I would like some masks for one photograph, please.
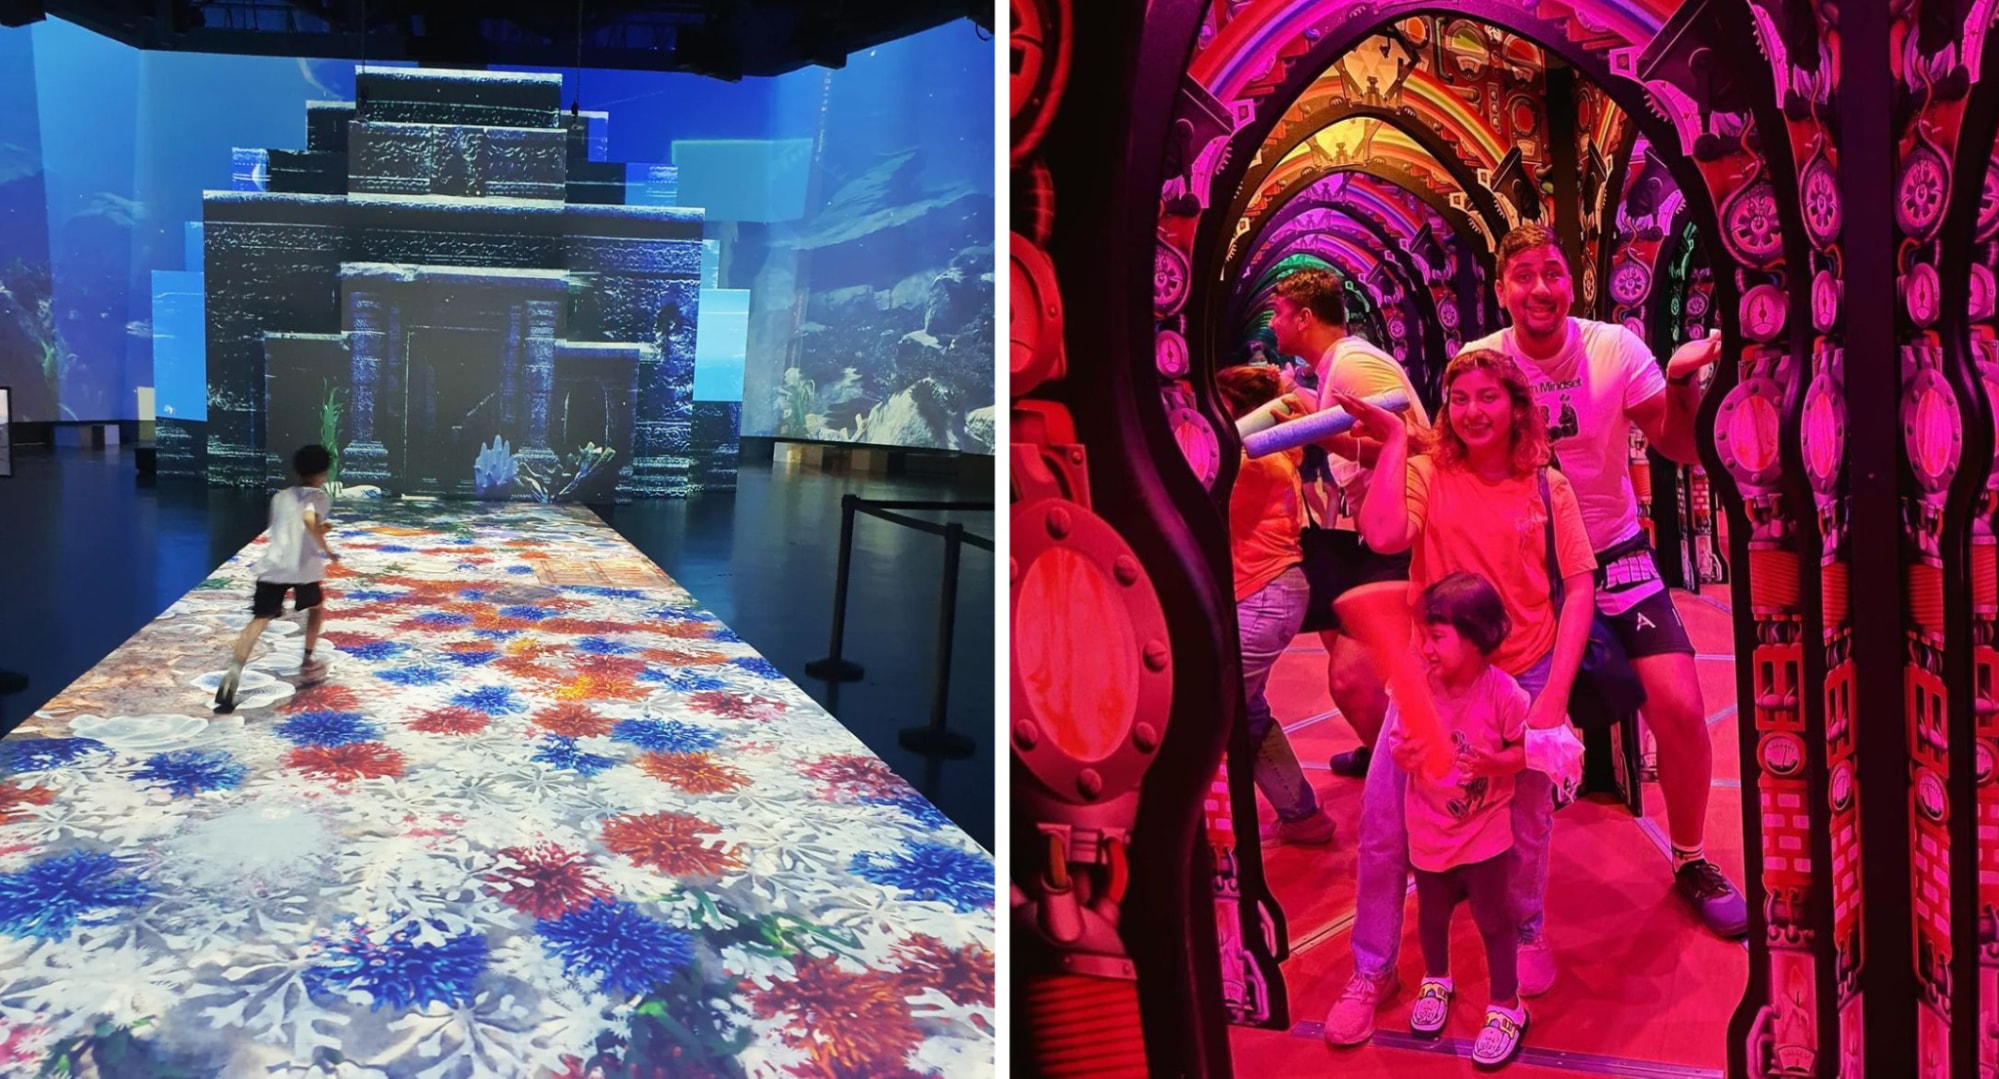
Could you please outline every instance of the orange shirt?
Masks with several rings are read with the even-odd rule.
[[[1299,539],[1302,523],[1300,463],[1303,451],[1293,450],[1252,459],[1245,454],[1230,497],[1230,528],[1235,597],[1238,603],[1270,584],[1286,570],[1303,562]]]
[[[1413,605],[1428,585],[1460,569],[1482,575],[1497,588],[1512,625],[1510,633],[1489,661],[1508,674],[1519,676],[1553,650],[1557,620],[1547,567],[1546,514],[1535,474],[1489,483],[1466,469],[1442,469],[1428,456],[1409,461],[1406,499],[1413,544],[1410,597]],[[1548,472],[1550,496],[1554,509],[1557,562],[1563,577],[1594,570],[1596,562],[1572,486],[1559,472]]]

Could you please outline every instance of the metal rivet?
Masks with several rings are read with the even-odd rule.
[[[1138,580],[1140,573],[1140,568],[1134,559],[1129,556],[1119,556],[1113,566],[1115,578],[1121,585],[1130,586]]]
[[[1030,721],[1023,720],[1014,725],[1014,739],[1024,749],[1033,749],[1038,743],[1040,733],[1036,724]]]
[[[1103,780],[1100,774],[1094,769],[1086,768],[1077,775],[1077,787],[1080,793],[1087,799],[1095,799],[1102,793],[1103,785]]]
[[[1020,567],[1018,559],[1010,557],[1009,562],[1009,580],[1010,584],[1017,584],[1020,576]]]
[[[1068,511],[1062,507],[1055,507],[1050,509],[1046,519],[1046,529],[1052,537],[1059,540],[1065,538],[1070,532],[1072,528],[1072,520]]]
[[[1144,662],[1149,669],[1156,672],[1166,670],[1170,656],[1170,651],[1165,643],[1158,641],[1151,641],[1146,644],[1143,649]]]
[[[1157,730],[1149,723],[1140,722],[1134,727],[1133,740],[1136,747],[1143,752],[1150,752],[1157,747],[1159,740]]]
[[[1082,465],[1084,458],[1084,453],[1081,447],[1072,447],[1069,452],[1069,459],[1074,464]]]

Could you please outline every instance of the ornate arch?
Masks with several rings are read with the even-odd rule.
[[[1727,356],[1703,412],[1704,458],[1734,521],[1736,607],[1753,615],[1737,622],[1739,700],[1775,703],[1744,710],[1744,730],[1822,731],[1824,702],[1785,691],[1806,682],[1802,646],[1817,624],[1817,574],[1807,572],[1796,509],[1808,501],[1785,463],[1799,460],[1795,435],[1803,388],[1785,315],[1803,296],[1793,290],[1788,269],[1806,250],[1788,145],[1753,133],[1785,129],[1769,73],[1789,70],[1747,52],[1746,45],[1763,42],[1742,9],[1696,0],[1664,18],[1641,2],[1622,12],[1630,37],[1589,24],[1562,5],[1537,5],[1531,14],[1514,4],[1472,0],[1450,14],[1491,23],[1556,53],[1604,92],[1652,142],[1679,149],[1667,162],[1682,190],[1702,193],[1691,209],[1714,250]],[[1189,70],[1193,81],[1233,117],[1233,128],[1202,146],[1161,219],[1161,257],[1202,268],[1228,258],[1230,223],[1205,207],[1235,202],[1246,174],[1289,103],[1336,57],[1398,18],[1435,9],[1419,3],[1381,2],[1366,16],[1291,0],[1233,5],[1226,24],[1214,20]],[[1771,952],[1813,956],[1814,896],[1826,885],[1814,867],[1779,853],[1766,866],[1762,852],[1804,837],[1765,833],[1752,798],[1745,798],[1744,833],[1750,850],[1748,892],[1759,934],[1752,942],[1752,974],[1730,1056],[1743,1062],[1774,1003]],[[1766,744],[1745,736],[1742,766],[1760,794],[1823,798],[1824,771],[1772,765]],[[1226,301],[1199,269],[1198,286],[1159,314],[1191,340],[1206,340]],[[1819,1031],[1835,1030],[1827,993],[1809,1005]],[[1513,63],[1518,59],[1498,54],[1478,62]]]
[[[1383,169],[1345,168],[1331,171],[1310,184],[1286,195],[1281,203],[1273,205],[1265,214],[1268,225],[1281,225],[1292,216],[1341,200],[1346,192],[1357,187],[1383,202],[1402,201],[1405,208],[1412,202],[1425,208],[1436,225],[1441,225],[1439,240],[1447,237],[1455,241],[1477,264],[1482,273],[1490,275],[1493,256],[1487,240],[1489,234],[1472,215],[1429,190],[1409,187]]]
[[[1229,211],[1232,220],[1252,218],[1268,212],[1272,202],[1282,200],[1281,192],[1292,188],[1298,177],[1323,164],[1310,154],[1296,155],[1294,151],[1330,128],[1357,119],[1373,119],[1406,137],[1423,151],[1441,174],[1440,178],[1397,167],[1401,163],[1389,158],[1368,162],[1333,162],[1325,170],[1380,164],[1410,176],[1398,184],[1436,204],[1450,206],[1453,197],[1462,197],[1481,223],[1489,245],[1513,223],[1500,201],[1481,181],[1473,169],[1455,155],[1441,138],[1397,116],[1342,115],[1328,124],[1312,129],[1302,129],[1298,140],[1260,172],[1252,184],[1247,177]]]
[[[1430,193],[1414,191],[1365,171],[1344,170],[1323,178],[1270,213],[1256,235],[1271,236],[1294,219],[1322,208],[1370,214],[1398,246],[1405,246],[1414,264],[1422,269],[1433,296],[1432,305],[1442,321],[1443,351],[1430,353],[1440,364],[1467,337],[1477,337],[1498,326],[1496,299],[1483,284],[1491,275],[1492,257],[1484,235],[1462,211]],[[1244,247],[1252,260],[1268,239],[1260,239]],[[1438,267],[1430,257],[1440,254],[1443,264]]]

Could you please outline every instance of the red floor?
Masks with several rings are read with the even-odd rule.
[[[1648,784],[1643,822],[1613,801],[1585,800],[1557,817],[1548,905],[1549,935],[1561,973],[1551,993],[1533,1003],[1527,1049],[1508,1075],[1720,1075],[1726,1030],[1747,976],[1747,950],[1708,935],[1671,893],[1663,804],[1657,786]],[[1266,852],[1266,876],[1288,919],[1293,955],[1284,967],[1294,1024],[1289,1033],[1244,1029],[1232,1032],[1237,1070],[1249,1074],[1289,1074],[1337,1067],[1341,1076],[1473,1074],[1468,1054],[1487,998],[1481,948],[1467,913],[1460,911],[1452,944],[1459,991],[1455,1019],[1439,1048],[1410,1046],[1407,1025],[1409,995],[1422,975],[1412,900],[1406,919],[1401,972],[1406,991],[1398,1002],[1381,1010],[1376,1041],[1353,1050],[1333,1050],[1318,1037],[1319,1025],[1353,970],[1347,935],[1353,912],[1354,849],[1361,781],[1333,777],[1324,762],[1359,741],[1332,709],[1325,687],[1325,657],[1316,638],[1302,636],[1279,662],[1271,682],[1270,701],[1323,801],[1341,827],[1332,849],[1278,847]],[[1723,588],[1710,588],[1710,599],[1679,593],[1674,597],[1702,658],[1697,662],[1715,744],[1715,783],[1709,805],[1707,853],[1740,884],[1743,864],[1732,641]]]

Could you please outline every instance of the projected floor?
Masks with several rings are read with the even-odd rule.
[[[993,1069],[993,862],[814,702],[588,511],[564,508],[341,506],[332,543],[345,559],[328,580],[327,681],[299,689],[300,624],[274,622],[245,673],[236,714],[214,717],[208,709],[232,637],[244,622],[259,539],[0,743],[0,1072],[124,1075],[781,1075],[989,1074]]]

